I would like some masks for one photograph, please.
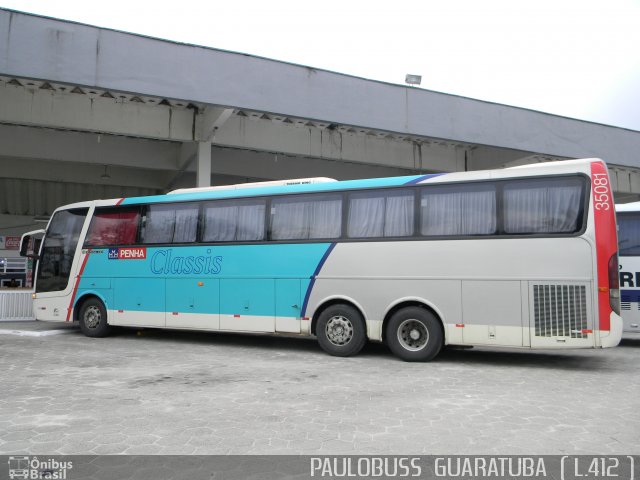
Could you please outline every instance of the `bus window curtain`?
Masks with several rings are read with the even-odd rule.
[[[305,214],[307,209],[305,203],[301,202],[292,202],[288,200],[281,200],[272,202],[272,237],[274,240],[295,239],[308,239],[308,218]]]
[[[309,203],[309,238],[336,238],[340,237],[341,233],[342,205],[341,199],[331,200]]]
[[[441,188],[434,187],[424,190],[421,201],[422,221],[421,234],[427,236],[450,236],[473,235],[488,235],[496,232],[496,195],[492,186],[488,189],[464,191],[458,187],[454,189],[445,187]]]
[[[175,211],[175,225],[173,237],[173,243],[190,243],[196,241],[199,210],[197,206],[189,205],[177,208]]]
[[[198,207],[191,205],[152,205],[148,208],[144,236],[144,242],[149,244],[162,243],[190,243],[196,241],[198,214]]]
[[[382,237],[384,229],[384,223],[385,201],[384,197],[354,196],[350,200],[349,208],[348,227],[348,237],[353,238]]]
[[[203,241],[210,242],[245,241],[255,241],[262,240],[264,236],[264,221],[265,203],[253,204],[236,204],[222,203],[208,206],[205,209],[205,223],[203,235]]]
[[[414,198],[412,193],[389,194],[385,193],[363,193],[361,194],[353,194],[350,199],[349,209],[348,234],[349,238],[396,237],[409,236],[413,234]]]
[[[146,218],[144,234],[144,243],[150,244],[161,243],[171,243],[174,231],[175,219],[174,211],[162,205],[153,205],[148,208]]]
[[[205,208],[205,226],[203,234],[203,241],[211,242],[224,241],[231,241],[235,240],[236,228],[236,221],[238,214],[238,206],[233,205],[229,206],[214,206]]]
[[[236,240],[241,241],[258,241],[264,239],[264,226],[265,204],[260,204],[258,205],[243,205],[238,207],[237,217]]]
[[[272,204],[272,212],[271,235],[274,240],[297,239],[330,239],[339,237],[341,230],[342,205],[341,198],[337,196],[323,197],[310,199],[298,198],[274,200]]]
[[[413,235],[414,213],[414,195],[403,195],[401,196],[388,196],[386,199],[386,206],[384,230],[384,237],[401,237]]]
[[[507,185],[504,192],[505,212],[505,233],[519,234],[530,233],[570,233],[576,230],[581,206],[580,203],[582,186],[578,184],[570,185],[564,183],[556,186],[548,186],[544,185],[527,187],[520,185]]]

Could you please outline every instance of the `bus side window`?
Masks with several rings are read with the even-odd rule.
[[[317,239],[332,239],[339,238],[341,234],[342,204],[342,197],[338,195],[305,195],[299,196],[277,198],[273,199],[271,209],[271,236],[272,240]]]
[[[264,225],[266,202],[261,200],[225,200],[205,203],[203,211],[203,225],[202,242],[239,242],[260,241],[264,239]]]
[[[493,184],[485,185],[454,185],[432,186],[422,189],[421,206],[421,234],[425,236],[453,236],[492,235],[496,233],[497,226],[496,203],[496,190]]]
[[[87,236],[86,245],[91,246],[126,245],[131,245],[136,243],[138,225],[140,218],[139,210],[122,210],[96,211],[93,217]]]
[[[584,183],[578,178],[567,178],[519,180],[509,181],[504,188],[504,230],[506,234],[533,234],[546,233],[550,234],[573,233],[580,229],[579,220],[581,212],[581,199]]]
[[[349,195],[348,238],[405,237],[412,236],[414,231],[414,196],[413,191],[407,192],[357,192]]]
[[[617,218],[619,230],[618,229],[619,245],[619,254],[622,256],[635,256],[640,255],[640,214],[634,213],[618,213]]]
[[[145,226],[143,236],[143,243],[148,244],[183,243],[192,243],[196,241],[197,233],[199,208],[198,204],[161,204],[149,205],[147,209]]]

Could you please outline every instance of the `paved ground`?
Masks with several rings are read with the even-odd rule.
[[[627,338],[617,349],[538,352],[479,349],[446,351],[433,363],[411,364],[398,361],[382,345],[369,345],[357,358],[334,358],[323,353],[313,340],[225,334],[124,330],[107,339],[89,339],[76,330],[51,337],[0,335],[0,453],[47,454],[412,454],[640,454],[640,338]],[[41,323],[0,324],[0,329],[42,329]]]

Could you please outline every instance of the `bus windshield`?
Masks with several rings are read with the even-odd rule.
[[[617,218],[618,226],[619,248],[619,255],[624,256],[640,256],[640,212],[626,212],[624,213],[619,213]]]
[[[68,284],[71,272],[72,264],[82,228],[89,209],[84,209],[61,210],[54,215],[48,227],[45,237],[38,266],[36,288],[36,292],[48,292],[64,290]]]

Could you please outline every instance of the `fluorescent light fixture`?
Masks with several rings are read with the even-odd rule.
[[[405,83],[411,85],[420,85],[421,83],[421,75],[407,74],[405,78]]]

